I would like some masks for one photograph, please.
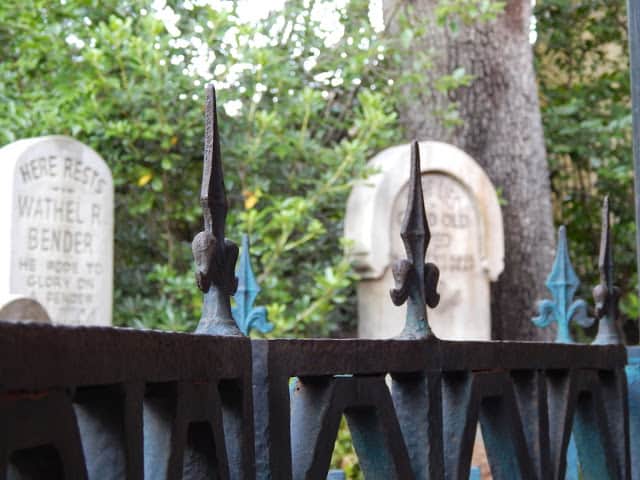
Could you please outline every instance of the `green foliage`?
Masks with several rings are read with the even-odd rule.
[[[339,8],[313,2],[289,2],[284,10],[252,23],[239,18],[236,4],[224,1],[217,10],[196,1],[176,1],[167,6],[146,0],[69,0],[62,2],[29,0],[4,3],[0,8],[0,144],[44,134],[68,134],[90,145],[105,158],[113,173],[116,191],[115,284],[115,324],[189,331],[196,323],[202,301],[192,278],[190,243],[201,224],[198,196],[202,165],[203,85],[211,80],[217,85],[222,146],[230,208],[228,236],[237,240],[244,231],[251,235],[253,262],[264,290],[257,302],[267,306],[277,336],[330,335],[336,328],[353,328],[354,310],[352,290],[354,275],[345,259],[341,238],[345,201],[353,181],[366,175],[365,160],[378,150],[401,140],[394,110],[397,86],[390,79],[399,76],[402,42],[375,33],[368,19],[368,1],[354,0]],[[332,15],[344,33],[337,39],[322,22]],[[326,9],[319,16],[315,6]]]
[[[498,15],[503,12],[506,2],[502,1],[484,0],[440,0],[436,9],[437,22],[442,26],[448,25],[454,33],[458,30],[460,21],[464,24],[471,24],[475,22],[484,22],[492,20]]]
[[[616,267],[616,281],[623,291],[623,313],[637,319],[637,303],[631,297],[636,297],[635,239],[633,181],[633,166],[631,150],[631,123],[625,2],[611,2],[604,0],[576,1],[544,0],[536,2],[535,12],[538,37],[536,45],[537,66],[547,150],[550,164],[556,223],[567,225],[571,254],[582,283],[582,296],[590,298],[590,290],[598,281],[597,260],[600,230],[600,209],[603,196],[609,193],[615,218],[614,230]]]
[[[360,468],[358,460],[353,444],[346,420],[344,416],[341,420],[339,429],[335,444],[334,450],[331,461],[331,468],[343,470],[347,479],[354,480],[360,480],[364,479],[364,475]]]
[[[254,268],[263,287],[258,303],[267,307],[276,336],[324,336],[354,330],[355,306],[353,283],[355,276],[345,258],[341,240],[346,199],[353,182],[367,175],[366,160],[379,150],[402,140],[395,112],[407,84],[417,89],[430,62],[427,54],[420,56],[411,70],[402,60],[424,27],[406,20],[410,10],[396,14],[400,28],[393,35],[374,31],[368,17],[368,0],[350,0],[342,6],[313,0],[288,2],[284,8],[256,21],[242,20],[235,2],[220,2],[216,9],[199,0],[160,2],[148,0],[24,0],[0,5],[0,144],[44,134],[68,134],[90,145],[105,158],[112,171],[116,188],[115,291],[114,323],[121,325],[188,331],[196,324],[202,300],[192,278],[191,238],[200,230],[199,185],[202,174],[203,84],[213,81],[217,88],[223,159],[229,200],[228,237],[238,240],[243,232],[250,233]],[[465,21],[490,18],[497,2],[470,0],[444,0],[439,15]],[[472,81],[461,68],[438,80],[436,88],[445,93]],[[454,105],[444,113],[453,125],[458,119]]]

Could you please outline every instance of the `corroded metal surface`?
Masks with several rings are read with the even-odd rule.
[[[33,478],[104,479],[181,478],[203,478],[211,472],[210,478],[254,479],[253,420],[251,394],[251,353],[249,339],[94,327],[69,327],[27,324],[0,323],[0,479],[9,471],[11,478]],[[64,471],[59,478],[53,472]]]
[[[329,467],[327,455],[335,441],[335,417],[342,413],[355,430],[368,428],[370,443],[355,444],[357,456],[378,459],[380,464],[363,463],[366,478],[468,478],[476,428],[480,421],[493,477],[507,479],[564,478],[566,451],[573,424],[578,447],[587,457],[582,464],[585,472],[605,472],[605,476],[588,478],[629,478],[628,432],[626,412],[625,352],[622,346],[598,346],[508,342],[446,342],[433,338],[423,340],[257,340],[252,342],[255,416],[256,431],[265,435],[256,437],[257,476],[262,479],[324,478]],[[590,449],[606,448],[606,457],[591,456]],[[291,395],[288,386],[291,376],[300,379]],[[392,377],[391,389],[387,390],[384,379],[388,373]]]
[[[565,226],[561,226],[558,231],[558,239],[553,267],[545,283],[552,295],[553,300],[543,300],[538,303],[539,316],[532,318],[535,325],[542,328],[549,326],[552,322],[556,322],[558,326],[556,342],[563,343],[574,343],[569,327],[571,320],[584,327],[593,325],[594,319],[588,316],[588,307],[585,301],[581,299],[574,300],[574,295],[580,284],[579,280],[574,270],[569,257]],[[566,460],[565,480],[580,480],[578,455],[574,437],[571,436],[567,447]]]
[[[628,357],[628,364],[625,370],[627,377],[628,393],[629,423],[630,449],[632,453],[631,460],[632,478],[636,479],[640,478],[640,457],[637,453],[640,447],[640,346],[627,347]]]
[[[619,306],[620,292],[618,287],[614,285],[614,272],[613,249],[610,224],[610,214],[608,197],[604,198],[602,210],[602,224],[600,250],[598,265],[600,273],[600,283],[592,290],[596,309],[596,316],[599,320],[598,331],[594,344],[623,344],[623,337],[619,323]]]
[[[436,290],[439,276],[439,270],[433,263],[425,263],[426,250],[431,237],[426,215],[423,196],[419,148],[418,141],[413,141],[411,152],[411,168],[407,206],[402,222],[401,235],[408,258],[398,260],[391,266],[396,286],[390,292],[393,303],[398,306],[408,301],[406,324],[399,338],[410,339],[419,339],[434,336],[427,320],[426,305],[432,308],[436,308],[440,297]]]
[[[140,331],[92,327],[80,328],[0,323],[0,457],[0,473],[10,468],[26,474],[31,464],[63,469],[75,478],[179,478],[207,478],[217,472],[220,478],[324,478],[334,441],[336,419],[346,415],[367,478],[467,478],[476,425],[481,422],[494,478],[561,478],[570,428],[574,424],[578,449],[605,448],[606,457],[594,455],[584,468],[607,472],[608,478],[627,478],[628,455],[626,417],[625,349],[618,345],[595,346],[507,342],[446,342],[435,339],[415,340],[249,340],[245,338]],[[300,379],[290,396],[289,380],[292,376]],[[391,389],[385,384],[385,374],[391,374]]]
[[[215,91],[211,84],[206,87],[204,164],[200,202],[203,210],[204,222],[204,230],[196,235],[192,244],[193,253],[196,266],[196,277],[197,285],[204,294],[202,315],[196,332],[217,335],[242,335],[233,319],[230,307],[230,296],[234,294],[237,288],[237,279],[234,273],[238,252],[237,245],[225,237],[225,226],[227,211],[227,201],[225,191],[217,119]]]

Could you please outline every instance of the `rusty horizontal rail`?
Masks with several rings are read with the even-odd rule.
[[[587,478],[626,478],[630,475],[625,374],[626,352],[623,346],[566,345],[525,342],[451,342],[428,340],[282,340],[252,341],[255,422],[256,436],[257,478],[324,478],[341,415],[345,414],[366,479],[468,478],[477,423],[481,426],[494,479],[564,478],[568,442],[572,429],[584,458],[580,462]],[[290,393],[290,378],[298,378]],[[391,378],[390,389],[385,381],[387,373]]]
[[[165,382],[179,380],[203,380],[233,378],[241,378],[250,371],[250,350],[249,339],[240,337],[206,337],[201,335],[104,327],[80,327],[54,326],[46,324],[17,324],[0,322],[0,390],[38,389],[72,385],[81,386],[115,383],[138,380],[148,382]]]
[[[603,345],[593,348],[588,345],[532,342],[496,341],[491,342],[473,341],[455,342],[431,338],[417,341],[348,339],[341,340],[321,339],[295,340],[253,340],[254,349],[269,349],[270,358],[278,370],[290,371],[291,376],[315,376],[325,374],[343,374],[357,372],[361,374],[392,373],[408,373],[418,371],[457,371],[563,369],[602,369],[623,368],[626,363],[626,351],[618,345]]]
[[[32,324],[0,323],[0,478],[134,479],[157,478],[206,478],[218,475],[222,478],[254,478],[251,384],[251,347],[248,339],[95,327],[68,327]]]
[[[480,422],[494,478],[561,478],[569,435],[573,429],[579,451],[593,451],[580,465],[597,478],[626,478],[630,477],[625,377],[626,351],[622,345],[587,346],[515,342],[448,342],[436,340],[267,340],[93,327],[58,327],[46,325],[0,324],[0,476],[50,478],[47,472],[58,472],[62,478],[225,478],[325,479],[340,417],[346,416],[366,478],[468,478],[476,426]]]

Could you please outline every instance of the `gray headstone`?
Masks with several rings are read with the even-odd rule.
[[[71,138],[60,136],[49,136],[17,141],[0,149],[0,228],[4,233],[0,239],[0,295],[14,294],[32,297],[44,306],[53,323],[84,325],[110,325],[112,321],[113,258],[113,182],[109,168],[99,155],[89,147]]]
[[[10,295],[5,298],[0,298],[0,321],[21,322],[25,322],[50,323],[50,319],[47,312],[41,304],[32,298],[16,295]]]
[[[454,146],[438,142],[420,142],[422,180],[425,204],[432,237],[427,252],[427,261],[435,263],[440,269],[440,304],[428,313],[429,322],[436,335],[442,339],[489,340],[491,336],[490,297],[490,282],[497,279],[504,266],[504,245],[502,216],[496,191],[485,173],[471,157]],[[370,338],[386,338],[398,335],[404,326],[406,307],[394,307],[388,292],[394,285],[391,266],[396,259],[405,258],[406,254],[400,235],[401,224],[407,201],[410,155],[409,144],[385,149],[368,163],[380,172],[354,186],[348,201],[345,222],[345,237],[353,242],[349,254],[361,278],[358,286],[359,336]]]

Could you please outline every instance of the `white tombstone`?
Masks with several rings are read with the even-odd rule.
[[[74,139],[62,136],[48,136],[17,141],[0,149],[0,228],[4,234],[0,237],[0,296],[12,294],[32,297],[44,306],[53,323],[81,325],[110,325],[112,321],[113,273],[113,183],[109,167],[95,151]]]
[[[496,190],[483,170],[471,157],[455,146],[438,142],[419,142],[424,197],[431,238],[427,251],[427,261],[435,263],[440,271],[438,290],[440,297],[439,305],[428,313],[429,322],[438,338],[454,340],[491,340],[490,281],[496,281],[504,266],[504,245],[502,215]],[[355,185],[348,200],[345,221],[345,237],[350,240],[349,254],[361,279],[358,285],[359,336],[366,338],[386,338],[398,335],[405,324],[406,306],[397,307],[391,302],[389,291],[394,285],[391,266],[395,259],[407,258],[400,235],[401,223],[406,206],[410,171],[410,144],[387,148],[368,162],[378,172]]]

